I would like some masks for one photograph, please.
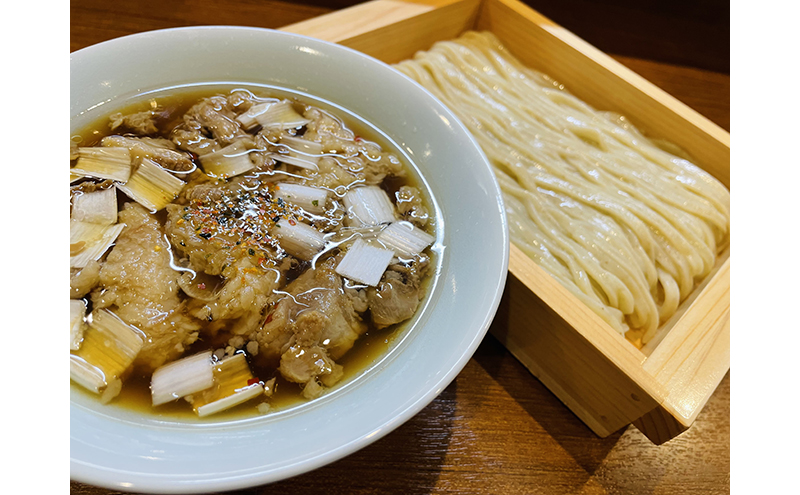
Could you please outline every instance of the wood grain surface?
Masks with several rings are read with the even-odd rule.
[[[274,484],[236,492],[251,495],[286,494],[595,494],[730,494],[730,378],[727,374],[689,430],[661,446],[655,446],[632,425],[603,439],[596,436],[489,334],[460,375],[428,407],[389,435],[362,450],[316,471]],[[349,0],[315,0],[308,2],[286,2],[267,0],[179,1],[165,7],[165,1],[113,2],[95,0],[72,0],[70,51],[123,35],[167,27],[212,24],[244,25],[274,28],[314,17],[355,3]],[[694,67],[670,64],[681,57],[664,57],[663,43],[654,40],[652,52],[637,51],[635,56],[610,53],[614,58],[729,131],[730,127],[730,79],[727,73],[701,69],[696,66],[726,71],[725,62],[693,63]],[[643,13],[654,2],[640,2],[631,15],[668,21],[663,10],[655,7]],[[71,481],[71,493],[93,495],[119,493]],[[508,322],[508,302],[505,298],[492,325],[501,327]],[[634,2],[616,1],[612,14],[619,15]],[[553,13],[543,12],[567,28],[571,18],[560,19]],[[685,26],[703,25],[708,19],[687,19]],[[573,18],[575,35],[584,36]],[[635,29],[636,36],[646,36],[642,29]],[[710,61],[707,47],[702,55]],[[617,46],[612,38],[607,46]]]

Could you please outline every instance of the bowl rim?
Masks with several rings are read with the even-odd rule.
[[[282,469],[279,476],[260,473],[218,479],[214,481],[206,480],[196,485],[172,481],[161,476],[138,475],[137,482],[127,486],[119,484],[118,471],[105,467],[84,463],[70,454],[70,473],[73,480],[117,490],[135,490],[139,492],[182,493],[196,493],[240,489],[281,480],[321,467],[353,453],[380,439],[414,416],[435,399],[456,377],[471,358],[486,334],[500,304],[507,276],[510,244],[508,226],[499,185],[491,172],[489,161],[474,138],[456,116],[429,92],[416,82],[375,58],[348,47],[308,36],[265,28],[239,26],[212,25],[208,26],[188,26],[154,30],[132,34],[102,42],[70,53],[71,66],[74,60],[93,56],[97,52],[113,49],[131,41],[183,32],[208,32],[213,31],[267,33],[271,36],[279,36],[318,46],[328,50],[349,52],[370,64],[377,64],[401,77],[427,95],[439,112],[449,116],[452,123],[470,141],[489,169],[492,183],[484,185],[492,191],[499,215],[502,246],[496,278],[492,280],[491,294],[486,290],[487,309],[481,321],[474,322],[470,339],[459,358],[449,364],[447,370],[436,378],[435,385],[415,395],[402,411],[378,425],[373,434],[354,438],[349,442],[299,463]]]

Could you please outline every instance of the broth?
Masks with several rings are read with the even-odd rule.
[[[352,382],[384,356],[405,337],[406,325],[399,325],[393,328],[369,331],[356,342],[353,348],[338,361],[344,368],[344,375],[340,383],[336,385],[334,391]],[[161,419],[188,421],[198,421],[197,416],[184,400],[180,400],[153,407],[151,397],[149,376],[141,375],[127,378],[121,392],[107,407],[118,407]],[[288,382],[278,374],[274,394],[269,401],[270,407],[267,414],[283,411],[310,403],[301,396],[299,384]],[[254,402],[248,402],[204,419],[206,421],[222,422],[252,418],[261,416]],[[187,356],[199,350],[213,349],[212,345],[200,343],[187,352]],[[73,385],[74,391],[91,400],[96,398],[83,388]],[[250,367],[256,371],[258,367]]]
[[[278,88],[247,85],[211,85],[177,88],[150,93],[125,106],[120,112],[127,115],[159,108],[169,109],[169,114],[162,119],[161,136],[168,138],[173,128],[182,122],[182,116],[199,100],[213,95],[228,94],[237,89],[271,97],[289,98],[314,106],[341,119],[347,128],[360,137],[378,145],[381,149],[392,153],[399,158],[406,174],[402,179],[389,175],[380,186],[393,198],[402,186],[411,186],[419,191],[423,203],[431,216],[427,229],[430,233],[440,220],[429,191],[406,155],[387,137],[372,126],[352,114],[321,100],[297,95]],[[329,389],[334,390],[353,381],[405,338],[409,326],[408,320],[378,329],[370,319],[368,310],[364,313],[367,330],[344,355],[336,359],[336,363],[344,367],[342,378]],[[196,417],[191,407],[182,400],[174,401],[155,407],[151,407],[150,374],[134,373],[124,378],[124,385],[112,405],[163,418],[187,419]],[[269,399],[269,413],[285,410],[307,402],[301,395],[302,387],[285,379],[276,368],[267,366],[242,349],[235,352],[245,354],[252,373],[263,383],[275,378],[274,394]],[[107,116],[73,134],[72,141],[82,147],[97,146],[103,137],[113,134],[109,129]],[[203,335],[186,349],[182,356],[188,356],[207,350],[216,350],[227,346],[220,336],[230,337],[227,327],[214,329],[217,337]],[[429,260],[429,268],[420,285],[422,295],[417,311],[423,308],[432,288],[431,284],[438,271],[439,258],[436,247],[429,247],[424,251]],[[213,422],[252,417],[260,414],[256,407],[260,400],[249,401],[209,417]],[[154,214],[162,228],[168,220],[166,210],[162,209]],[[123,192],[117,190],[118,205],[131,201]],[[84,297],[88,307],[87,314],[93,309],[91,293]],[[73,382],[73,388],[88,396],[95,396]],[[292,278],[298,275],[290,271],[286,273]],[[192,161],[199,163],[196,154]]]

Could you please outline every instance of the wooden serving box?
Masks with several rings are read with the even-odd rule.
[[[517,358],[599,436],[606,436],[632,423],[656,444],[663,443],[689,428],[729,368],[730,263],[729,250],[721,256],[716,268],[642,350],[629,343],[512,244],[505,298],[508,305],[508,324],[493,326],[493,333]],[[289,26],[282,29],[346,45],[389,63],[396,63],[432,46],[435,41],[455,38],[466,30],[490,30],[523,62],[554,77],[578,97],[599,109],[622,113],[647,134],[669,140],[690,153],[696,163],[729,187],[730,137],[724,130],[590,45],[516,0],[376,0]]]

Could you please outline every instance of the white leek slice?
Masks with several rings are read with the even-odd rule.
[[[71,328],[70,333],[70,350],[74,351],[79,349],[82,341],[86,325],[84,319],[86,315],[86,311],[87,307],[85,301],[78,299],[70,299],[70,324]]]
[[[305,139],[294,137],[282,137],[279,144],[284,145],[288,148],[287,153],[271,153],[269,156],[278,161],[303,168],[318,171],[319,169],[318,165],[323,148],[321,143],[319,143]]]
[[[107,179],[110,179],[121,182],[126,182],[131,174],[131,155],[130,150],[123,148],[85,147],[79,148],[79,157],[75,166],[70,169],[71,174]]]
[[[298,128],[309,123],[310,121],[295,111],[293,105],[290,101],[281,101],[277,102],[268,102],[255,105],[241,115],[236,118],[245,130],[250,130],[258,124],[267,129],[287,129]]]
[[[152,211],[160,210],[177,198],[185,183],[164,169],[155,162],[149,159],[142,159],[140,165],[125,184],[118,184],[117,187],[131,198],[146,208]]]
[[[321,143],[297,137],[287,136],[280,139],[279,144],[288,147],[289,151],[289,154],[298,158],[302,158],[317,165],[323,152],[323,147]]]
[[[101,393],[107,385],[104,373],[98,368],[90,364],[76,355],[70,354],[70,379],[82,387],[97,394]]]
[[[189,155],[182,151],[178,151],[174,143],[170,140],[159,138],[135,138],[116,135],[111,135],[103,138],[100,143],[102,147],[119,147],[126,148],[131,151],[132,156],[138,156],[151,159],[160,165],[168,169],[174,169],[174,171],[188,171],[194,168],[194,166]]]
[[[274,195],[278,198],[298,206],[310,213],[319,214],[324,212],[324,208],[328,198],[329,190],[292,183],[281,182],[276,184]]]
[[[123,321],[113,313],[106,309],[100,309],[92,312],[79,349],[71,353],[71,378],[80,385],[96,393],[102,393],[105,388],[118,380],[131,365],[141,349],[144,342],[140,331]]]
[[[191,404],[198,416],[203,417],[223,411],[243,403],[264,393],[264,389],[260,382],[255,381],[247,363],[245,355],[240,353],[226,358],[217,363],[213,366],[214,382],[215,386],[192,396]]]
[[[111,188],[85,193],[74,194],[72,201],[72,209],[71,218],[74,220],[105,225],[112,225],[117,223],[117,196],[116,189],[112,187]]]
[[[398,257],[412,258],[418,254],[435,240],[434,237],[416,226],[410,222],[404,221],[398,221],[392,223],[382,230],[377,239],[387,248],[393,250]]]
[[[256,167],[249,155],[249,150],[242,141],[237,141],[220,150],[198,157],[205,172],[209,175],[216,178],[228,178],[242,174]]]
[[[335,245],[346,243],[351,239],[360,238],[372,244],[377,238],[384,226],[369,226],[367,227],[344,227],[332,233],[327,239],[331,244],[337,244]]]
[[[361,227],[393,222],[396,218],[394,206],[386,192],[378,186],[365,186],[355,188],[348,191],[344,196],[343,201],[348,214],[348,220],[350,225]]]
[[[280,153],[269,153],[268,156],[273,159],[287,164],[314,171],[318,171],[319,169],[317,163],[304,157],[296,156],[290,153],[286,154]]]
[[[182,397],[202,391],[214,385],[213,369],[210,350],[177,360],[156,369],[153,373],[151,379],[152,406],[160,405]]]
[[[84,268],[89,261],[97,260],[109,249],[125,226],[125,224],[107,225],[103,225],[87,222],[72,220],[70,223],[70,243],[71,247],[70,268]]]
[[[276,102],[266,102],[264,103],[254,105],[249,109],[235,118],[245,130],[251,130],[259,124],[255,117],[265,112],[269,107]]]
[[[275,226],[271,231],[272,235],[278,239],[282,248],[291,255],[302,260],[309,261],[325,246],[324,234],[309,225],[299,222],[292,223],[288,220],[282,219],[277,222]]]
[[[370,245],[361,239],[357,239],[351,246],[343,258],[337,266],[335,270],[338,274],[346,278],[371,286],[377,286],[383,274],[394,256],[394,252],[390,250]]]

